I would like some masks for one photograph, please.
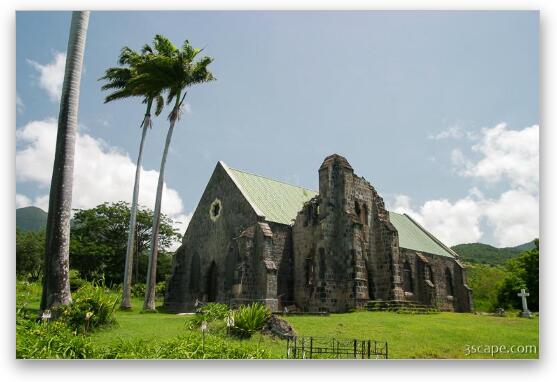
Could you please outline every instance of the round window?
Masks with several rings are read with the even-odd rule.
[[[217,197],[211,204],[209,212],[210,217],[212,221],[216,221],[219,217],[222,211],[222,204],[221,202]]]

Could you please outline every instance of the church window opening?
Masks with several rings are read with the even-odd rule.
[[[430,265],[426,265],[425,270],[425,276],[426,280],[430,281],[433,285],[434,284],[434,280],[433,271]]]
[[[361,212],[361,216],[360,219],[362,224],[364,225],[368,225],[368,208],[366,204],[364,204]]]
[[[325,252],[324,248],[319,248],[319,277],[321,280],[325,279],[326,269],[326,265]]]
[[[445,270],[446,286],[447,295],[449,296],[453,296],[454,294],[454,288],[452,274],[449,268],[446,268]]]
[[[354,211],[356,216],[359,218],[361,213],[361,209],[359,204],[358,201],[355,201]]]
[[[216,221],[219,218],[222,211],[222,204],[221,202],[217,197],[212,203],[209,210],[209,214],[212,221]]]
[[[411,267],[408,261],[405,261],[403,271],[403,278],[404,290],[407,292],[413,292],[413,288],[412,271]]]
[[[306,286],[310,287],[313,285],[314,279],[314,257],[312,254],[310,257],[306,258],[305,263],[305,276]]]

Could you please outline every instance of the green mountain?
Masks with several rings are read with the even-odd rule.
[[[47,214],[48,213],[37,207],[32,206],[16,209],[16,225],[17,229],[24,231],[40,231],[46,227],[47,218]]]
[[[534,240],[514,247],[498,248],[486,244],[478,243],[460,244],[452,247],[453,250],[460,255],[461,259],[465,262],[493,265],[501,265],[510,259],[515,257],[525,251],[535,248]]]

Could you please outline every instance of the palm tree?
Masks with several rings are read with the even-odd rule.
[[[118,62],[121,66],[107,69],[104,76],[99,79],[106,81],[101,90],[115,90],[105,98],[105,103],[131,97],[141,97],[146,105],[145,115],[141,124],[142,132],[137,160],[129,224],[122,297],[121,309],[131,309],[131,284],[133,264],[134,244],[136,225],[141,166],[145,138],[148,130],[152,126],[151,117],[151,109],[154,101],[156,105],[155,115],[158,116],[162,111],[165,102],[161,95],[162,89],[160,85],[152,82],[148,84],[141,81],[132,81],[137,74],[137,65],[149,59],[153,54],[152,50],[147,44],[142,50],[141,54],[127,47],[122,49]]]
[[[203,49],[193,48],[187,39],[180,49],[175,46],[164,36],[156,35],[154,45],[156,50],[159,54],[152,59],[141,65],[148,83],[164,77],[164,86],[168,91],[167,104],[174,102],[174,106],[168,118],[170,123],[166,138],[159,174],[153,221],[148,270],[144,305],[143,310],[155,310],[155,300],[156,272],[158,252],[158,241],[165,165],[170,144],[175,124],[180,118],[182,104],[187,93],[186,89],[191,86],[215,80],[212,74],[206,67],[214,60],[206,56],[196,61],[196,57]]]
[[[55,315],[59,313],[57,307],[71,303],[71,297],[69,279],[69,258],[70,226],[73,179],[75,143],[77,124],[80,84],[85,44],[89,18],[89,11],[74,11],[72,15],[65,70],[60,106],[54,164],[50,189],[48,213],[45,242],[44,270],[42,296],[40,309],[42,313],[46,310],[54,310]]]

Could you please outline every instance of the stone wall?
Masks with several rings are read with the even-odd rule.
[[[213,277],[213,287],[216,301],[224,302],[229,292],[225,290],[225,266],[227,257],[237,255],[237,250],[235,240],[243,230],[257,222],[257,216],[220,163],[216,167],[209,181],[183,238],[182,245],[176,252],[173,259],[173,267],[172,274],[167,283],[165,302],[165,307],[170,310],[177,311],[190,311],[194,309],[193,305],[196,300],[208,301],[213,293],[209,276]],[[220,201],[220,207],[215,207],[215,203]]]
[[[466,284],[464,267],[457,261],[453,258],[430,254],[407,249],[402,249],[401,254],[401,268],[403,272],[410,275],[407,279],[411,279],[410,288],[403,281],[405,300],[420,304],[434,306],[441,310],[451,311],[466,312],[470,311],[474,308],[471,304],[471,290]]]

